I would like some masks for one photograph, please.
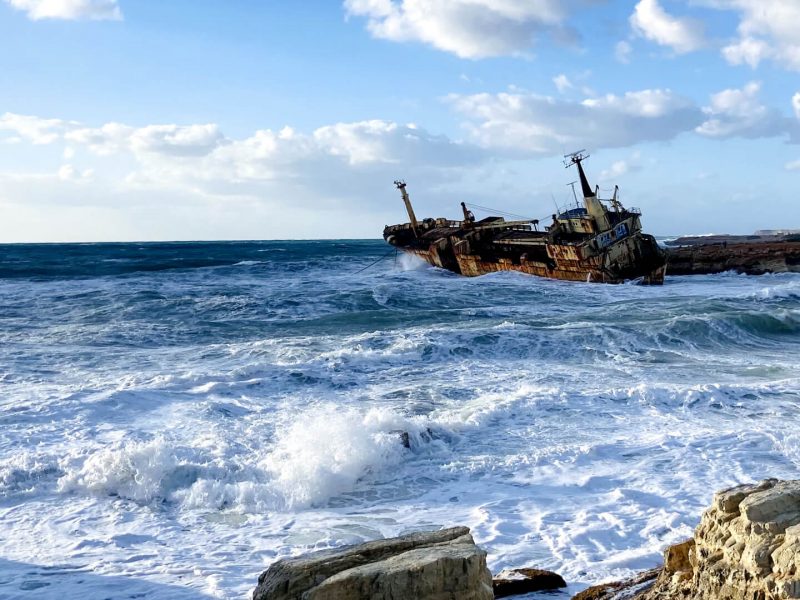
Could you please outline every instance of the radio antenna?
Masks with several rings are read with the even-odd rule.
[[[586,154],[586,149],[582,149],[577,151],[570,153],[564,155],[564,160],[563,162],[566,168],[568,168],[574,164],[578,164],[585,159],[589,158],[590,154]]]
[[[576,204],[576,206],[579,206],[579,203],[575,189],[575,185],[577,182],[577,180],[574,181],[567,184],[567,185],[571,187],[573,192],[573,194]]]

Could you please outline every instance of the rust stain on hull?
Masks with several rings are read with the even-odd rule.
[[[616,276],[603,266],[601,258],[596,257],[586,260],[565,260],[549,264],[533,260],[528,260],[522,255],[518,260],[511,258],[483,259],[475,254],[455,254],[456,269],[449,267],[452,261],[441,257],[441,253],[437,250],[414,249],[404,248],[403,251],[422,259],[433,266],[446,269],[468,277],[474,277],[502,271],[514,271],[545,278],[584,282],[611,283],[620,283],[641,277],[648,279],[642,283],[653,284],[663,283],[665,272],[665,265],[657,266],[650,271],[639,273],[634,270],[628,272],[629,277]]]

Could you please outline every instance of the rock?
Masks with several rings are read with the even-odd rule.
[[[690,539],[678,544],[668,547],[664,556],[664,571],[670,574],[679,574],[686,573],[691,574],[692,568],[689,557],[690,553],[695,547],[694,539]]]
[[[800,563],[800,546],[790,530],[794,526],[800,525],[800,481],[787,481],[767,480],[756,485],[740,486],[717,494],[713,506],[704,514],[695,534],[696,548],[691,555],[693,574],[692,584],[697,598],[800,598],[800,574],[796,571]]]
[[[492,583],[495,598],[522,594],[539,591],[551,590],[568,587],[561,575],[551,571],[532,568],[519,568],[521,569],[504,570],[494,578]]]
[[[673,275],[706,274],[717,273],[731,270],[752,275],[780,272],[800,272],[800,240],[795,236],[754,236],[708,236],[680,238],[672,242],[667,250],[668,262],[667,273]]]
[[[486,566],[486,553],[476,546],[467,527],[456,527],[439,531],[414,533],[399,537],[313,553],[296,558],[279,560],[260,575],[252,600],[386,600],[403,598],[423,600],[489,600],[493,598],[491,575]]]
[[[611,600],[615,598],[635,600],[779,600],[800,599],[800,480],[782,481],[771,479],[758,484],[738,486],[716,494],[711,507],[704,513],[692,540],[667,548],[664,564],[651,588],[639,590],[628,590],[628,595],[620,596],[621,584],[607,584],[605,591],[593,592],[593,587],[574,598],[581,600]]]
[[[636,598],[644,591],[648,590],[655,582],[662,570],[658,568],[640,573],[634,577],[623,581],[601,584],[588,588],[573,596],[571,600],[626,600]]]

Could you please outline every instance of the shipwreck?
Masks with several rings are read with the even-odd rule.
[[[491,216],[478,220],[462,201],[463,221],[435,218],[417,220],[404,182],[395,180],[408,214],[409,222],[385,227],[383,237],[390,245],[421,258],[434,266],[467,276],[477,276],[499,271],[517,271],[535,276],[564,280],[611,283],[634,281],[644,284],[663,284],[667,257],[653,236],[642,232],[641,213],[637,208],[625,208],[619,200],[617,185],[612,198],[603,200],[598,197],[599,187],[591,188],[581,163],[589,156],[580,151],[565,155],[565,167],[577,167],[583,196],[582,207],[575,194],[576,206],[553,213],[551,224],[539,231],[539,221],[535,219],[506,221],[504,217]]]

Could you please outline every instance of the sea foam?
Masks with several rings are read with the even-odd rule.
[[[426,528],[466,524],[487,553],[491,570],[535,564],[560,571],[571,582],[589,583],[658,564],[664,546],[689,534],[714,489],[763,477],[800,478],[796,416],[800,407],[800,275],[669,277],[663,287],[607,286],[544,280],[511,273],[464,279],[435,269],[396,267],[382,241],[156,245],[14,246],[2,260],[20,258],[0,287],[0,577],[12,598],[104,597],[135,593],[154,600],[201,596],[246,597],[263,568],[279,557]]]
[[[175,470],[178,465],[178,461],[167,442],[162,437],[151,441],[122,443],[100,450],[89,456],[78,470],[66,474],[59,481],[59,489],[64,492],[80,491],[121,497],[139,502],[149,502],[155,499],[163,498],[166,492],[164,485],[167,476]]]

